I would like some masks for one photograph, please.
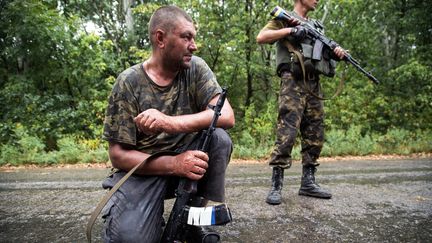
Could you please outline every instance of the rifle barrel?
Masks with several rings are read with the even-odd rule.
[[[364,69],[360,66],[358,61],[351,56],[352,55],[347,54],[344,59],[344,60],[352,65],[359,71],[362,73],[369,79],[376,84],[378,84],[381,82],[369,72]]]

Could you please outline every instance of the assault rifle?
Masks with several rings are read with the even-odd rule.
[[[176,199],[172,210],[162,236],[161,242],[166,243],[170,243],[184,240],[185,234],[187,231],[187,225],[203,226],[210,225],[223,225],[231,222],[232,218],[229,208],[224,204],[211,207],[192,207],[187,205],[195,194],[197,190],[197,182],[185,178],[181,178],[176,193]],[[215,129],[218,119],[221,114],[221,110],[225,101],[227,92],[224,88],[215,106],[209,107],[214,110],[214,115],[211,124],[208,129],[203,132],[200,141],[198,149],[207,153],[210,140]]]
[[[270,14],[272,16],[276,19],[284,21],[290,21],[294,19],[300,22],[303,27],[307,30],[307,36],[314,40],[314,43],[312,59],[315,60],[320,60],[322,51],[324,45],[328,47],[333,50],[340,45],[333,40],[328,38],[320,31],[315,28],[310,24],[299,19],[287,12],[283,8],[276,6]],[[376,84],[379,84],[379,80],[376,78],[369,72],[363,69],[360,65],[360,63],[349,54],[345,53],[343,60],[352,65],[359,71],[367,77]]]

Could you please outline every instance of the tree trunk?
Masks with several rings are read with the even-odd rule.
[[[125,22],[126,28],[128,33],[134,33],[134,21],[132,13],[132,7],[134,0],[123,0],[123,13],[125,17]]]
[[[251,103],[252,98],[253,94],[253,85],[252,87],[253,76],[251,70],[251,63],[252,47],[251,49],[252,44],[252,40],[251,35],[252,31],[251,28],[252,28],[251,24],[246,24],[246,28],[245,32],[246,36],[247,39],[245,44],[246,48],[245,53],[245,60],[247,76],[247,86],[245,102],[245,107],[249,107]],[[250,1],[246,1],[245,10],[246,13],[250,14],[252,10],[252,5]]]

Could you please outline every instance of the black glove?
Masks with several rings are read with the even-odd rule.
[[[292,28],[291,36],[294,36],[292,37],[299,41],[303,40],[306,37],[307,33],[307,28],[306,30],[303,26],[299,25],[297,26]]]

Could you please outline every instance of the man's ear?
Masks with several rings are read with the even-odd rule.
[[[165,38],[166,36],[164,31],[160,29],[157,29],[155,35],[155,39],[156,43],[159,48],[164,48],[165,46]]]

